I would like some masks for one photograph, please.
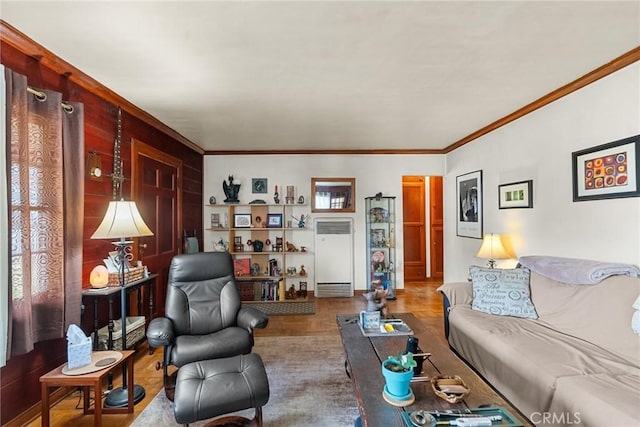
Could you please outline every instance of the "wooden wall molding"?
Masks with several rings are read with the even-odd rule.
[[[440,149],[370,149],[342,150],[334,150],[235,150],[205,151],[203,155],[253,155],[257,154],[262,155],[289,155],[293,154],[306,155],[342,155],[358,155],[381,154],[397,155],[422,154],[442,154],[445,152]]]
[[[553,102],[578,90],[631,64],[640,60],[640,46],[637,47],[602,66],[532,102],[504,117],[480,129],[452,144],[441,151],[444,153],[448,153],[474,140]]]
[[[72,65],[58,57],[53,53],[4,21],[0,19],[0,39],[17,50],[36,60],[42,65],[67,78],[89,92],[120,108],[150,126],[162,132],[200,154],[204,153],[203,149],[176,131],[160,121],[150,114],[130,102]]]

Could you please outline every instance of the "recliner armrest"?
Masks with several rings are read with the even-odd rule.
[[[253,307],[245,306],[241,306],[237,318],[237,322],[238,326],[247,329],[251,333],[253,333],[253,329],[258,328],[262,329],[266,327],[268,323],[269,318],[267,314]]]
[[[174,343],[175,336],[171,320],[165,317],[153,318],[149,325],[146,334],[148,342],[151,347],[161,347],[171,345]]]

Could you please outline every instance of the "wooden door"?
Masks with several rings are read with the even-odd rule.
[[[137,247],[138,256],[152,273],[158,273],[153,293],[154,305],[153,317],[164,315],[164,306],[169,265],[173,257],[181,252],[182,248],[182,202],[181,197],[182,191],[182,161],[134,139],[132,149],[132,186],[133,196],[145,221],[154,233],[152,236],[139,239]]]
[[[429,178],[430,216],[430,277],[435,278],[442,279],[444,275],[443,248],[443,182],[442,177],[437,176],[433,176]]]
[[[424,280],[426,276],[425,220],[425,178],[421,176],[404,176],[402,183],[403,222],[404,250],[404,277],[405,281],[415,281]]]

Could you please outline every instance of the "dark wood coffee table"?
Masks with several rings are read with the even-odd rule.
[[[420,381],[412,382],[411,387],[415,396],[415,401],[411,406],[397,407],[386,402],[383,397],[384,380],[381,371],[381,361],[406,349],[407,336],[394,336],[372,337],[364,336],[358,324],[359,314],[341,314],[336,317],[346,356],[345,368],[352,381],[361,416],[363,427],[379,427],[405,426],[402,416],[402,411],[459,409],[474,408],[486,405],[497,406],[505,409],[526,426],[532,425],[521,413],[506,401],[463,362],[437,337],[429,331],[410,313],[400,313],[392,316],[404,320],[411,328],[419,341],[419,345],[423,352],[431,354],[430,358],[424,362],[421,377],[431,377],[439,374],[460,376],[470,388],[471,392],[463,402],[451,404],[437,397],[432,390],[430,381]]]

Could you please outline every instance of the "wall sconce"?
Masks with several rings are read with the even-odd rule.
[[[509,259],[515,257],[504,247],[500,234],[489,233],[484,235],[482,244],[475,257],[487,259],[489,268],[495,268],[496,263],[496,259]]]
[[[86,170],[86,174],[87,178],[97,181],[102,181],[102,175],[103,175],[100,155],[95,152],[96,151],[91,151],[87,157]]]

